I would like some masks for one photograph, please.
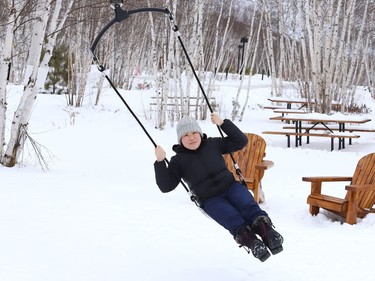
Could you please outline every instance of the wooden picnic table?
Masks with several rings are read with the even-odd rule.
[[[302,135],[307,136],[308,139],[310,135],[311,136],[319,136],[334,137],[335,135],[333,131],[330,127],[333,124],[339,124],[339,134],[337,134],[337,138],[339,138],[339,143],[340,149],[345,147],[345,138],[349,138],[351,141],[352,136],[343,134],[346,132],[345,124],[363,124],[371,121],[371,119],[360,116],[347,116],[339,114],[329,115],[317,113],[310,113],[308,114],[292,114],[285,116],[270,117],[270,120],[278,120],[290,122],[291,121],[295,124],[294,131],[291,135],[295,135],[295,142],[296,146],[302,145]],[[310,131],[314,129],[319,123],[331,133],[328,134],[311,134]],[[308,122],[309,125],[304,127],[305,132],[302,132],[302,122]],[[283,134],[288,135],[287,131],[282,132],[272,132],[275,134]],[[272,133],[271,131],[266,133]]]
[[[306,106],[307,106],[308,102],[306,99],[301,99],[303,98],[297,99],[299,98],[292,99],[280,97],[275,97],[273,98],[268,98],[269,101],[277,103],[286,103],[287,105],[286,109],[290,109],[292,108],[292,104],[297,104],[301,106],[297,109],[300,109]]]
[[[363,124],[371,121],[371,119],[360,116],[349,116],[338,114],[330,115],[318,113],[310,113],[306,114],[292,114],[285,116],[271,117],[272,120],[292,121],[296,123],[296,130],[300,130],[302,122],[308,122],[312,124],[311,129],[320,123],[332,132],[329,128],[329,123],[335,123],[339,124],[339,132],[345,132],[345,124]]]
[[[301,109],[308,106],[307,105],[310,103],[313,104],[316,102],[313,100],[308,100],[304,98],[294,98],[276,97],[271,97],[273,98],[268,98],[269,101],[276,103],[286,103],[286,109],[291,109],[293,104],[299,105],[300,106],[296,109]],[[332,102],[333,107],[334,106],[338,106],[340,104],[337,102]]]
[[[283,114],[281,115],[284,116],[287,114],[307,114],[308,112],[304,110],[300,109],[276,109],[272,111],[275,113]]]

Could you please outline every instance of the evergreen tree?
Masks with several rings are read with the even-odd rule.
[[[45,89],[52,94],[62,94],[68,83],[68,79],[69,75],[67,70],[68,68],[68,47],[65,45],[61,45],[56,47],[49,63],[49,70],[47,80],[45,84]]]

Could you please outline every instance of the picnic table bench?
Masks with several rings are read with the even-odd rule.
[[[279,97],[275,97],[273,98],[268,98],[268,100],[274,103],[286,103],[286,109],[291,109],[293,104],[299,105],[300,106],[296,109],[300,109],[308,105],[308,100],[299,98],[301,99],[296,98],[292,99]],[[284,107],[285,109],[285,106]]]
[[[357,126],[346,126],[344,130],[351,133],[355,132],[359,132],[357,133],[363,132],[367,132],[372,133],[370,132],[375,132],[375,128],[365,128]],[[301,126],[301,129],[308,133],[312,130],[317,131],[328,131],[326,126],[316,126],[312,128],[310,127],[312,126]],[[333,131],[340,131],[340,128],[337,126],[330,126],[329,129]],[[283,129],[293,129],[296,127],[292,126],[284,126]],[[349,144],[351,144],[352,138],[349,138]]]
[[[313,113],[309,114],[299,114],[284,116],[271,117],[270,120],[277,120],[294,122],[294,126],[284,126],[282,131],[266,131],[262,133],[266,134],[283,135],[287,136],[288,147],[290,147],[290,136],[295,136],[295,147],[302,145],[302,137],[307,136],[307,143],[309,143],[309,137],[320,137],[331,138],[331,152],[334,148],[334,140],[336,137],[339,141],[339,149],[345,148],[345,139],[349,139],[349,143],[351,146],[353,138],[359,138],[360,136],[352,133],[355,132],[359,132],[360,128],[356,128],[350,127],[346,130],[345,124],[362,124],[371,121],[371,119],[365,118],[358,116],[330,115]],[[328,132],[314,133],[310,133],[314,128],[318,128],[320,130],[325,130]],[[302,127],[302,122],[306,122],[308,123]],[[336,123],[339,126],[331,126]],[[288,129],[294,129],[294,131],[288,131]],[[372,129],[367,129],[368,131],[372,131]]]
[[[283,110],[284,109],[289,109],[284,106],[276,105],[265,105],[267,106],[262,106],[263,109],[269,109],[274,110],[279,109]],[[300,108],[289,108],[292,109],[298,110]]]
[[[344,143],[344,139],[350,139],[357,138],[361,137],[359,135],[340,133],[309,133],[305,132],[285,131],[263,131],[262,134],[284,135],[287,137],[287,147],[290,147],[290,136],[296,136],[295,146],[297,147],[301,145],[301,138],[304,136],[308,137],[307,138],[306,143],[309,144],[310,142],[310,137],[321,137],[330,138],[331,140],[331,151],[335,150],[334,149],[334,139],[337,138],[339,144],[338,149],[340,150],[345,147]]]
[[[286,110],[287,109],[292,109],[292,104],[294,104],[298,106],[297,110],[298,109],[301,109],[306,107],[310,104],[314,104],[316,102],[313,100],[308,100],[304,98],[295,98],[275,97],[271,97],[273,98],[268,98],[268,99],[270,102],[279,104],[282,103],[286,103]],[[332,109],[337,110],[340,106],[341,105],[337,102],[332,102]],[[272,109],[273,109],[271,104],[271,106],[267,106],[263,108]],[[285,107],[285,106],[283,107],[284,109]]]
[[[346,126],[345,129],[345,131],[352,132],[375,132],[375,128],[365,128],[357,126]],[[312,126],[301,126],[301,129],[306,130],[327,130],[327,128],[323,126],[316,126],[312,128],[310,127]],[[330,126],[329,128],[334,131],[338,131],[341,129],[337,126],[333,127],[334,126]],[[296,127],[289,125],[291,126],[284,126],[283,129],[293,129]]]
[[[304,110],[300,109],[277,109],[273,110],[274,113],[278,113],[281,114],[279,113],[283,114],[280,116],[285,116],[285,114],[304,114],[308,113]]]

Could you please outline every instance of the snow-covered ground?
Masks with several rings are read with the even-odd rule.
[[[238,247],[228,232],[203,214],[190,200],[182,186],[167,194],[162,194],[154,182],[154,147],[112,90],[108,88],[97,107],[88,104],[95,96],[88,97],[83,108],[66,108],[64,96],[39,95],[30,125],[30,135],[45,147],[44,154],[50,169],[44,172],[38,165],[30,145],[25,149],[23,165],[11,169],[0,166],[0,280],[5,281],[115,281],[132,280],[136,281],[213,280],[218,281],[261,280],[309,281],[322,280],[370,280],[374,275],[371,267],[375,249],[375,215],[369,215],[355,225],[342,224],[333,216],[323,212],[316,217],[310,216],[306,202],[311,186],[301,180],[302,176],[325,175],[352,175],[358,160],[364,155],[375,151],[375,133],[364,133],[344,150],[331,152],[329,139],[311,139],[311,143],[298,148],[286,148],[286,139],[282,136],[263,135],[268,145],[266,159],[274,160],[275,166],[266,173],[262,183],[267,200],[261,207],[269,213],[277,229],[285,237],[284,251],[262,263]],[[281,122],[268,120],[274,114],[269,110],[263,110],[258,106],[266,104],[270,93],[270,80],[253,77],[250,103],[242,122],[235,122],[243,131],[261,134],[263,130],[281,129]],[[165,148],[169,157],[173,155],[171,147],[176,141],[175,127],[168,125],[164,131],[155,130],[153,120],[146,120],[143,116],[149,116],[149,99],[152,90],[122,91],[124,97],[156,142]],[[221,106],[221,117],[231,117],[231,98],[236,95],[238,82],[230,79],[219,83],[215,95]],[[369,92],[362,91],[358,98],[374,111],[366,116],[373,120],[366,127],[375,127],[375,102],[369,98]],[[332,195],[343,196],[345,182],[325,185]],[[201,121],[201,127],[210,136],[219,136],[217,128],[208,121]],[[20,96],[14,86],[9,94],[9,115],[13,110]]]

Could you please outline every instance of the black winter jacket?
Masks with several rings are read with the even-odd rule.
[[[193,194],[197,197],[199,202],[202,202],[209,198],[222,194],[232,185],[235,180],[233,175],[227,168],[222,155],[242,149],[248,142],[246,135],[241,132],[240,129],[229,120],[225,119],[220,129],[228,136],[224,138],[217,137],[209,138],[204,134],[201,144],[197,150],[189,150],[181,145],[174,145],[173,149],[177,154],[171,158],[168,168],[165,161],[158,162],[156,161],[154,165],[156,182],[161,191],[165,193],[174,190],[177,186],[182,178],[188,185]]]

